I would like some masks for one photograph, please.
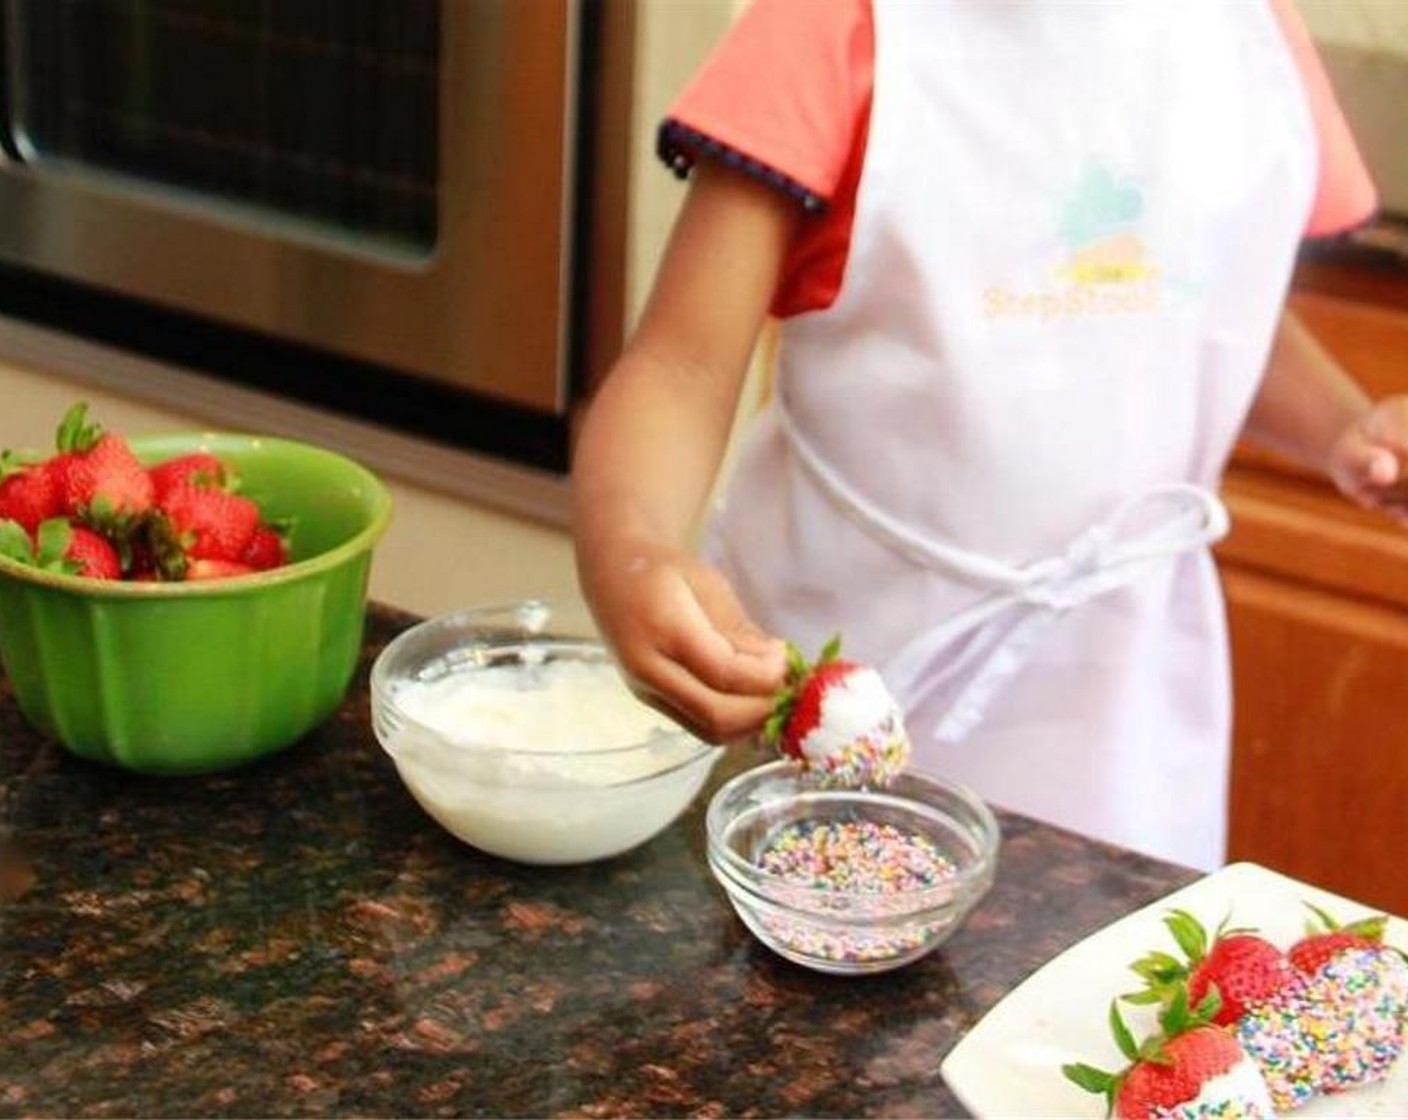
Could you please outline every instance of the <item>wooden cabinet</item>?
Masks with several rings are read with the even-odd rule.
[[[1386,516],[1357,509],[1323,481],[1271,455],[1240,448],[1225,478],[1224,497],[1233,515],[1233,530],[1217,551],[1228,600],[1235,687],[1234,748],[1231,784],[1229,858],[1255,861],[1399,914],[1408,914],[1408,533]],[[1408,391],[1408,305],[1301,289],[1291,304],[1316,335],[1375,395]]]

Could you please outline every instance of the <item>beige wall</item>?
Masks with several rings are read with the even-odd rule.
[[[648,292],[650,281],[685,187],[661,166],[655,154],[654,135],[657,124],[690,75],[728,25],[740,0],[642,0],[638,10],[637,98],[632,124],[635,146],[632,168],[632,203],[631,244],[628,259],[628,316],[634,320]]]
[[[1403,54],[1408,54],[1408,0],[1298,0],[1297,5],[1308,28],[1317,40]]]

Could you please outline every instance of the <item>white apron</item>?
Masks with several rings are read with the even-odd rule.
[[[1225,513],[1212,493],[1257,387],[1313,194],[1316,141],[1295,68],[1269,5],[1218,0],[1038,3],[1021,0],[875,0],[876,76],[869,141],[844,283],[834,306],[784,322],[775,396],[744,444],[712,525],[710,548],[760,622],[813,652],[838,631],[848,654],[877,666],[906,707],[918,767],[965,782],[994,804],[1157,856],[1208,869],[1223,861],[1230,721],[1227,645],[1221,592],[1207,545],[1225,530]]]

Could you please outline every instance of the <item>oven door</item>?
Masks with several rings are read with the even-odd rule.
[[[309,347],[400,370],[528,409],[561,413],[565,407],[578,19],[577,0],[339,0],[333,3],[274,3],[257,0],[3,0],[5,111],[0,186],[0,261]]]

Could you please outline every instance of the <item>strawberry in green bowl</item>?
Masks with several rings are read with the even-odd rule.
[[[61,425],[59,450],[45,455],[9,456],[0,478],[0,659],[22,713],[37,729],[82,757],[150,774],[200,773],[233,768],[289,746],[333,714],[347,691],[360,654],[371,560],[391,517],[390,495],[377,477],[361,465],[329,450],[290,440],[234,434],[176,434],[121,441],[141,468],[138,474],[111,444],[91,462],[94,447],[64,451]],[[169,500],[162,497],[162,465],[183,461],[206,470],[190,472]]]

